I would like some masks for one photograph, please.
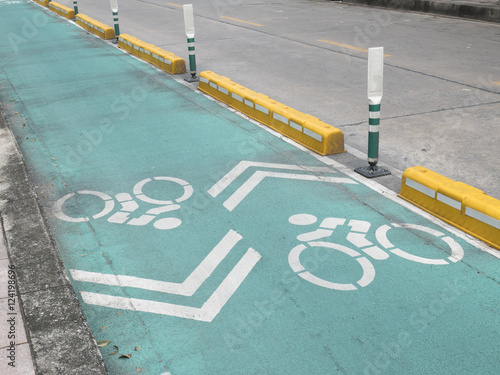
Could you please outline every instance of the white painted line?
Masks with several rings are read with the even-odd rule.
[[[392,228],[388,225],[381,225],[376,231],[375,235],[377,240],[385,249],[389,249],[394,247],[394,245],[389,241],[387,237],[387,232]]]
[[[364,252],[374,259],[379,260],[384,260],[389,258],[389,254],[384,251],[377,246],[372,246],[372,247],[361,249]]]
[[[231,229],[207,256],[185,280],[181,283],[168,282],[123,275],[106,274],[77,270],[69,270],[74,281],[87,282],[114,286],[129,287],[185,296],[192,296],[213,272],[236,244],[243,237]]]
[[[357,247],[359,248],[368,246],[373,245],[373,243],[367,240],[366,237],[366,233],[361,233],[349,232],[347,236],[347,240]]]
[[[500,229],[500,221],[483,213],[466,206],[465,210],[465,214],[473,218],[491,226],[497,229]]]
[[[435,199],[435,191],[432,189],[413,180],[407,177],[406,178],[406,185],[430,197],[434,199]]]
[[[443,194],[438,192],[437,195],[436,199],[439,201],[460,211],[462,206],[462,203]]]
[[[356,232],[360,232],[367,233],[371,225],[371,223],[367,221],[357,220],[353,220],[355,219],[351,220],[350,221],[348,224],[352,229],[352,230]]]
[[[261,255],[250,247],[245,254],[201,308],[173,304],[148,300],[120,297],[88,292],[80,292],[85,303],[118,309],[138,311],[166,315],[195,320],[210,322],[216,317],[223,307],[245,279],[256,264],[261,259]]]
[[[446,260],[442,259],[432,259],[420,257],[406,252],[399,249],[394,249],[389,251],[405,259],[415,262],[426,264],[441,265],[445,265],[449,264]]]
[[[229,211],[232,211],[263,179],[267,177],[301,180],[325,182],[332,183],[338,183],[355,184],[357,183],[348,178],[336,177],[320,177],[315,175],[287,173],[267,171],[256,171],[253,175],[234,192],[223,204]]]
[[[282,169],[291,170],[296,170],[310,172],[336,172],[328,167],[313,167],[288,164],[269,163],[249,161],[241,161],[237,165],[212,187],[207,191],[211,196],[215,198],[237,178],[249,168],[251,167],[264,168]]]

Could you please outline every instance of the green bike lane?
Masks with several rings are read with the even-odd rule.
[[[356,374],[495,374],[499,372],[499,260],[443,227],[361,183],[360,179],[327,163],[331,159],[315,157],[246,120],[166,75],[30,3],[14,2],[0,8],[0,28],[5,36],[0,42],[0,100],[9,107],[10,123],[28,166],[64,264],[96,340],[111,341],[100,349],[110,374],[328,374],[333,373]]]

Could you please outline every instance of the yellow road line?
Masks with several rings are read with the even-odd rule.
[[[345,48],[363,52],[368,53],[368,49],[364,49],[350,45],[332,41],[326,40],[319,40],[317,41],[322,42],[338,46]],[[385,54],[384,53],[384,57],[390,57],[393,55]]]
[[[178,7],[183,8],[183,6],[178,4],[172,3],[167,3],[167,4]]]
[[[230,17],[224,16],[220,17],[223,18],[243,23],[248,24],[255,26],[264,26],[264,25],[247,21],[242,20]]]
[[[496,82],[492,82],[493,84],[500,85],[500,81]]]

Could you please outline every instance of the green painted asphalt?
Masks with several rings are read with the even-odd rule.
[[[354,179],[280,139],[171,78],[29,2],[0,3],[0,99],[8,108],[12,129],[24,155],[63,261],[96,339],[112,341],[100,350],[110,374],[250,374],[499,374],[499,260]],[[118,358],[122,354],[132,354],[131,358]]]

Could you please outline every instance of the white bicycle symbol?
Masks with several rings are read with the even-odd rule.
[[[107,221],[112,223],[139,226],[147,225],[160,214],[181,209],[179,204],[191,197],[193,193],[193,187],[187,182],[181,179],[172,177],[155,177],[142,180],[135,184],[133,189],[133,193],[138,200],[159,206],[149,210],[144,214],[137,218],[130,218],[130,214],[138,209],[139,205],[133,197],[127,193],[120,193],[115,195],[116,200],[121,204],[121,209],[109,217]],[[75,194],[84,195],[92,195],[102,199],[104,202],[104,208],[98,213],[92,216],[92,219],[98,219],[107,215],[112,212],[115,206],[115,201],[110,195],[98,191],[88,190],[82,190],[75,193],[70,193],[57,200],[53,207],[53,212],[56,217],[64,221],[76,223],[89,221],[90,217],[71,217],[64,213],[63,208],[64,203],[75,196]],[[167,181],[175,183],[179,185],[183,188],[183,192],[181,196],[173,200],[159,200],[146,196],[143,192],[144,185],[152,181]],[[169,217],[156,220],[153,224],[155,228],[164,230],[176,228],[182,224],[181,219]]]
[[[299,235],[297,239],[306,243],[299,244],[290,251],[288,258],[289,265],[301,278],[321,287],[337,290],[355,290],[359,287],[365,287],[373,281],[375,276],[375,269],[368,257],[364,256],[360,252],[339,244],[317,240],[331,236],[337,226],[345,225],[346,219],[340,218],[327,218],[322,221],[317,230]],[[446,265],[450,262],[456,262],[462,259],[464,255],[463,249],[455,240],[441,232],[424,226],[413,224],[400,224],[382,225],[375,231],[375,237],[383,249],[366,239],[366,235],[371,225],[368,221],[350,220],[348,224],[352,229],[347,236],[348,241],[371,258],[377,260],[384,260],[389,258],[389,252],[411,261],[419,263],[435,265]],[[306,270],[300,259],[301,253],[312,248],[324,248],[339,251],[354,258],[362,268],[364,275],[355,283],[336,283],[319,277]],[[406,228],[421,231],[436,236],[445,242],[451,250],[451,255],[444,259],[425,258],[411,254],[398,248],[389,241],[386,233],[393,228]],[[296,225],[312,225],[318,220],[315,216],[307,214],[299,214],[289,217],[289,223]]]

